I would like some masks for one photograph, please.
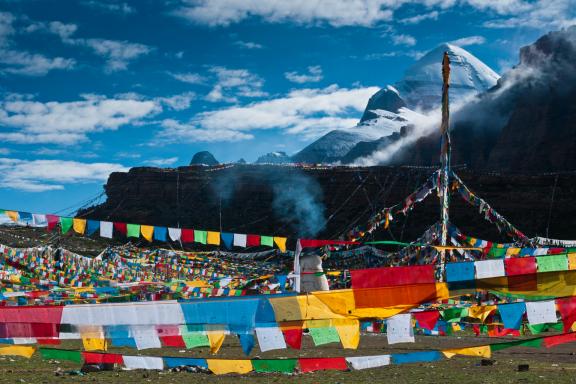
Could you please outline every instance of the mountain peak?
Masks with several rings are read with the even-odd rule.
[[[190,163],[191,167],[193,165],[203,165],[210,166],[219,165],[219,163],[210,152],[206,151],[200,151],[195,154],[192,159]]]
[[[452,100],[460,100],[484,91],[496,85],[499,75],[480,60],[463,48],[449,43],[443,43],[430,51],[422,57],[407,70],[403,79],[396,84],[396,88],[400,91],[400,94],[410,108],[432,109],[440,105],[442,77],[441,65],[444,52],[448,52],[451,63],[450,89]]]

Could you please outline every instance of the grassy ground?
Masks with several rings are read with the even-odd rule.
[[[37,354],[31,359],[0,357],[0,383],[74,383],[78,382],[127,383],[204,383],[208,381],[212,383],[288,383],[296,380],[300,383],[329,383],[333,384],[378,382],[411,383],[537,383],[541,382],[558,383],[576,383],[576,346],[572,343],[549,349],[513,348],[497,352],[493,356],[494,365],[482,366],[480,358],[458,357],[433,363],[390,366],[360,371],[340,372],[318,372],[293,376],[277,374],[258,374],[217,376],[203,373],[136,371],[117,370],[110,372],[95,372],[80,376],[68,375],[56,375],[57,371],[77,370],[81,367],[77,364],[64,362],[44,361]],[[271,358],[275,357],[350,356],[372,355],[485,344],[496,341],[472,336],[452,337],[418,337],[415,344],[404,344],[400,347],[387,345],[385,335],[363,335],[359,349],[354,351],[341,349],[340,345],[334,344],[314,348],[309,337],[305,337],[302,351],[285,350],[260,353],[256,349],[250,357]],[[183,351],[173,348],[140,351],[116,348],[113,352],[161,356],[211,357],[206,349]],[[217,358],[244,358],[237,342],[229,336]],[[528,372],[518,372],[518,364],[529,364]],[[78,343],[66,343],[62,348],[79,348]]]

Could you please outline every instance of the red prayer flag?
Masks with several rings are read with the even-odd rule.
[[[63,310],[63,306],[2,306],[0,309],[0,323],[33,323],[56,324],[60,324]]]
[[[431,311],[413,312],[412,314],[417,321],[419,326],[425,329],[429,330],[433,330],[436,325],[439,318],[440,314],[438,310]]]
[[[46,214],[47,223],[47,227],[48,231],[52,231],[56,227],[59,222],[59,216],[55,215],[49,215],[51,214],[47,215]]]
[[[544,345],[548,348],[558,345],[571,342],[576,342],[576,332],[570,332],[572,333],[567,333],[544,338]]]
[[[572,297],[568,298],[564,298],[556,299],[557,308],[560,313],[564,326],[564,332],[568,332],[571,328],[573,323],[576,322],[576,297]]]
[[[261,244],[260,236],[259,235],[255,235],[249,234],[247,236],[246,246],[249,247],[260,246]]]
[[[323,370],[348,370],[345,358],[343,357],[339,357],[335,358],[300,358],[299,361],[300,368],[303,373],[316,371]]]
[[[181,232],[181,239],[182,243],[190,243],[194,242],[194,230],[190,229],[182,229]]]
[[[39,345],[60,345],[61,343],[60,339],[54,338],[37,338],[36,340]]]
[[[170,347],[174,347],[183,348],[187,347],[181,335],[175,335],[173,336],[161,336],[159,337],[161,341],[163,346]]]
[[[393,287],[371,288],[353,289],[356,306],[358,308],[390,307],[400,305],[420,304],[438,300],[438,293],[436,289],[436,284],[418,284],[416,285],[408,285]]]
[[[125,236],[126,236],[127,232],[127,225],[126,223],[118,222],[114,222],[113,225],[114,229],[118,232]]]
[[[101,364],[105,363],[114,364],[123,364],[123,360],[122,355],[118,354],[101,353],[89,352],[82,352],[82,355],[86,364]]]
[[[302,329],[288,329],[286,330],[282,330],[286,344],[292,348],[295,349],[299,350],[301,349],[302,337]]]
[[[356,270],[351,270],[352,288],[365,288],[388,287],[417,284],[430,284],[435,283],[434,269],[434,265],[423,265],[421,266],[387,267],[383,268],[376,268]]]
[[[535,274],[537,271],[536,257],[518,257],[516,258],[508,258],[504,260],[506,272],[507,276]]]

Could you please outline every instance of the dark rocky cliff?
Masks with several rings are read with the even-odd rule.
[[[402,167],[385,167],[305,169],[283,166],[249,165],[236,165],[232,167],[183,167],[176,169],[134,168],[127,172],[111,174],[105,188],[108,197],[105,203],[87,211],[87,217],[98,219],[183,227],[246,233],[335,238],[357,224],[364,224],[372,212],[400,201],[426,180],[433,170]],[[550,237],[576,239],[576,174],[530,176],[489,174],[460,169],[458,173],[470,189],[482,197],[528,236],[545,235],[548,221]],[[406,217],[397,213],[390,232],[377,232],[376,239],[413,240],[438,219],[439,211],[436,196],[429,196],[426,201],[418,205]],[[494,227],[479,216],[476,210],[454,195],[452,199],[451,220],[467,234],[492,240],[502,239]],[[306,220],[305,215],[296,220],[291,211],[303,207],[293,207],[284,211],[280,205],[291,202],[278,198],[279,186],[301,206],[310,204],[310,199],[296,196],[302,185],[310,186],[309,191],[325,210],[320,214],[326,222],[318,221],[318,234],[303,233],[303,224],[298,220]],[[555,182],[554,201],[551,205]]]

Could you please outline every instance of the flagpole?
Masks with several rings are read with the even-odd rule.
[[[448,239],[449,211],[449,184],[450,164],[451,150],[449,130],[449,91],[450,63],[449,56],[445,51],[442,62],[442,76],[443,80],[442,99],[442,120],[440,128],[442,136],[441,153],[440,158],[441,162],[440,179],[438,189],[441,207],[441,245],[446,247]],[[440,280],[444,281],[444,274],[447,250],[441,251],[439,260],[440,264]]]

